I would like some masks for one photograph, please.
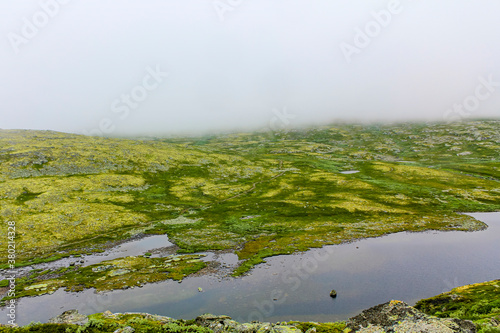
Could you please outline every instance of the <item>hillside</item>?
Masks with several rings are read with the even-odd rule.
[[[15,221],[17,266],[103,250],[110,243],[144,233],[166,234],[179,248],[177,253],[191,253],[209,250],[233,250],[244,262],[233,274],[243,274],[268,256],[291,253],[315,247],[406,230],[476,230],[486,227],[483,223],[458,212],[500,211],[500,120],[486,120],[449,124],[340,125],[275,133],[248,133],[192,138],[138,140],[92,137],[48,131],[0,130],[0,216],[2,233],[7,234],[7,222]],[[7,261],[7,239],[1,238],[0,244],[2,263]],[[34,275],[29,284],[45,281],[48,277]],[[190,273],[202,266],[185,271]]]

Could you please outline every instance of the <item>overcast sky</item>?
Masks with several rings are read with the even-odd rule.
[[[50,129],[67,132],[118,135],[198,133],[233,130],[276,129],[303,124],[322,124],[340,120],[448,120],[500,116],[500,1],[432,0],[368,1],[334,0],[0,0],[0,128]]]

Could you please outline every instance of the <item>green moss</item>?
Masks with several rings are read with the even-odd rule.
[[[19,203],[24,203],[27,201],[32,200],[39,196],[43,192],[33,193],[35,192],[30,192],[28,189],[24,188],[22,193],[16,197],[16,201]]]
[[[87,323],[82,326],[66,324],[32,324],[22,327],[0,327],[0,332],[14,332],[18,333],[33,332],[49,332],[80,333],[111,332],[128,327],[133,328],[136,332],[140,332],[144,333],[148,332],[181,333],[209,333],[213,332],[211,329],[197,325],[195,320],[177,320],[161,316],[146,314],[112,314],[101,313],[90,315]],[[344,322],[330,323],[302,322],[294,321],[285,324],[295,327],[305,332],[309,329],[315,328],[317,333],[334,333],[346,332]]]
[[[241,274],[271,255],[284,254],[330,244],[406,230],[475,230],[484,226],[468,217],[462,217],[456,212],[473,211],[500,211],[500,144],[500,120],[471,121],[453,124],[336,125],[290,131],[286,133],[245,133],[197,138],[143,141],[89,137],[53,132],[0,130],[0,144],[9,154],[0,161],[0,230],[6,233],[6,221],[16,221],[16,247],[20,249],[16,265],[21,266],[54,260],[64,256],[103,250],[106,246],[140,232],[166,234],[179,248],[179,253],[232,249],[245,261],[235,273]],[[6,246],[0,248],[0,257],[6,259]],[[341,170],[359,170],[354,174],[340,174]]]
[[[286,324],[293,325],[304,332],[310,329],[316,329],[316,333],[340,333],[345,332],[346,326],[345,322],[324,323],[308,322],[299,322],[291,321]]]
[[[448,292],[426,299],[418,301],[414,307],[428,314],[435,315],[441,317],[448,317],[473,320],[479,323],[485,323],[489,319],[500,315],[500,280],[492,281],[464,286],[455,288]]]
[[[54,254],[56,255],[47,254],[47,255],[37,258],[30,260],[26,260],[18,261],[13,265],[16,267],[23,267],[37,264],[41,263],[45,263],[54,261],[71,256],[68,254]],[[5,269],[9,268],[9,264],[0,264],[0,269]]]
[[[180,280],[189,275],[197,272],[206,267],[206,263],[200,260],[200,255],[174,255],[162,258],[130,257],[116,259],[85,267],[62,268],[53,271],[33,272],[30,276],[16,279],[16,298],[52,293],[62,287],[69,291],[80,291],[90,288],[94,288],[99,291],[107,291],[117,289],[132,288],[146,284],[163,281],[169,279]],[[0,302],[3,304],[12,298],[4,297]]]

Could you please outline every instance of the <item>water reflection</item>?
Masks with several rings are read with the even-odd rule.
[[[273,257],[251,271],[251,275],[236,279],[217,276],[191,277],[180,283],[170,281],[147,285],[141,288],[97,294],[90,290],[80,293],[67,293],[61,290],[52,295],[20,300],[18,311],[20,324],[26,324],[33,320],[43,322],[63,311],[75,308],[86,314],[108,310],[115,312],[149,312],[177,318],[189,319],[203,313],[227,314],[240,321],[259,320],[275,321],[288,320],[328,321],[343,320],[371,306],[393,299],[399,299],[410,303],[448,290],[456,286],[500,278],[500,213],[473,213],[472,216],[488,224],[490,228],[477,232],[445,232],[399,233],[377,238],[363,240],[348,244],[325,247],[294,255]],[[234,264],[236,257],[226,253],[218,259]],[[333,299],[329,296],[330,289],[337,289],[338,297]],[[6,318],[2,309],[1,322]],[[198,287],[202,288],[204,292],[198,292]]]

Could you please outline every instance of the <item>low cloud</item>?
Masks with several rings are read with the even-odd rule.
[[[27,128],[110,135],[189,134],[238,130],[256,130],[276,125],[276,110],[284,110],[294,118],[286,126],[346,121],[456,120],[500,116],[500,91],[495,85],[500,79],[500,23],[496,15],[500,9],[500,3],[492,0],[477,4],[463,0],[434,2],[402,0],[351,2],[346,1],[264,0],[177,1],[169,0],[141,2],[134,0],[104,2],[96,0],[41,0],[17,2],[1,2],[0,7],[1,35],[5,36],[0,43],[1,98],[0,128]],[[168,73],[160,83],[146,80],[147,69]],[[490,78],[494,89],[478,88],[482,81]],[[136,97],[129,103],[122,98],[127,95]]]

